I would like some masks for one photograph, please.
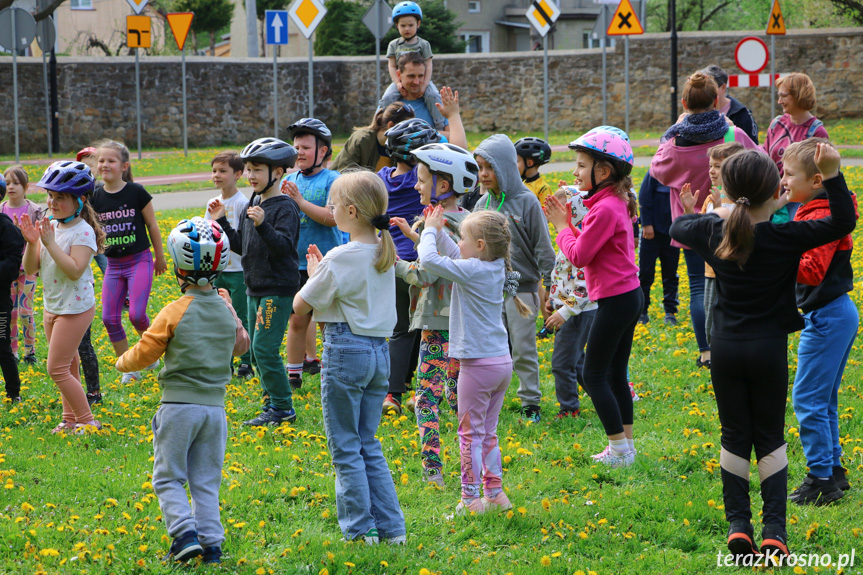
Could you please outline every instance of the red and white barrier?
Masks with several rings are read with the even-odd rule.
[[[728,87],[733,88],[738,87],[742,88],[751,87],[769,87],[771,83],[771,74],[733,74],[728,76]],[[772,79],[774,81],[785,74],[776,74]]]

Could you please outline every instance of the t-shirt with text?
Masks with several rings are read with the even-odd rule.
[[[93,196],[92,205],[98,216],[101,225],[106,235],[104,252],[107,257],[118,258],[136,254],[150,248],[150,243],[142,211],[152,199],[151,195],[139,184],[128,182],[120,191],[112,193],[106,192],[102,186],[97,186]]]
[[[341,232],[335,227],[331,227],[317,222],[300,210],[300,227],[297,248],[299,258],[299,269],[305,270],[307,265],[305,256],[309,245],[314,244],[319,248],[322,254],[343,243]],[[294,172],[284,177],[283,182],[292,181],[296,183],[300,192],[305,200],[321,207],[326,207],[331,185],[340,174],[334,170],[324,169],[312,176],[306,176],[299,172]]]

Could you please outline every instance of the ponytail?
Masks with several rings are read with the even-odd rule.
[[[388,194],[382,179],[372,172],[367,170],[355,170],[344,172],[332,183],[330,194],[330,201],[339,203],[346,206],[353,205],[357,209],[359,217],[364,220],[370,226],[380,231],[379,238],[380,240],[374,265],[376,271],[384,273],[393,267],[397,258],[395,245],[389,230],[390,217],[386,212],[388,204]]]
[[[505,257],[506,277],[504,287],[504,299],[508,295],[513,298],[516,309],[521,316],[526,318],[532,315],[532,311],[517,294],[518,282],[520,278],[520,274],[512,270],[509,251]]]
[[[750,216],[748,202],[739,202],[726,220],[723,227],[723,237],[715,252],[716,256],[724,260],[736,261],[741,270],[751,254],[754,244],[754,236],[755,228]]]
[[[385,229],[380,231],[380,241],[377,253],[377,258],[375,262],[375,268],[379,273],[383,273],[394,266],[397,258],[395,245],[389,229]]]
[[[92,206],[89,201],[89,196],[82,197],[83,207],[79,216],[90,225],[94,230],[97,248],[95,253],[101,253],[103,252],[106,235]]]

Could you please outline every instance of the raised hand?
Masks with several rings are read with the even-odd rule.
[[[208,211],[210,215],[213,220],[217,220],[225,215],[225,208],[222,202],[217,197],[209,202],[208,207]]]
[[[15,217],[15,222],[19,227],[26,241],[31,244],[35,244],[40,238],[40,231],[32,222],[28,214],[24,213],[20,218]]]
[[[390,225],[395,225],[400,229],[404,236],[416,242],[419,236],[411,227],[405,218],[399,217],[392,217],[390,220]]]
[[[47,247],[53,244],[55,239],[55,230],[48,217],[41,219],[38,225],[39,229],[40,239],[43,245]]]
[[[314,276],[323,257],[323,255],[319,249],[315,244],[310,244],[308,248],[306,257],[307,261],[307,272],[310,278]]]
[[[435,228],[439,231],[443,229],[444,225],[444,208],[440,205],[436,205],[426,216],[425,223],[426,227]]]
[[[457,114],[459,114],[459,103],[458,92],[453,90],[449,87],[444,86],[440,90],[441,103],[435,103],[435,105],[444,117],[448,119]]]
[[[691,191],[691,186],[689,183],[685,183],[680,190],[679,195],[683,209],[684,214],[693,214],[697,201],[697,197],[700,191],[696,191],[694,196]]]
[[[558,200],[555,196],[551,195],[546,199],[545,210],[546,216],[548,220],[555,228],[559,232],[568,227],[571,217],[571,210],[565,205]]]
[[[263,209],[259,206],[253,206],[247,209],[247,213],[248,217],[253,220],[254,224],[256,227],[263,223],[265,213]]]
[[[840,156],[838,150],[829,144],[818,143],[815,154],[815,163],[824,180],[829,179],[838,175],[840,166]]]

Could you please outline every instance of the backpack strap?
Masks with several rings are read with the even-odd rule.
[[[735,140],[735,131],[733,126],[729,126],[724,136],[724,143],[734,142]]]
[[[768,131],[772,131],[778,122],[779,122],[782,117],[782,115],[777,115],[771,122],[769,126]]]
[[[823,122],[819,119],[816,118],[809,127],[807,131],[806,137],[807,139],[813,137],[818,128],[823,126]]]

